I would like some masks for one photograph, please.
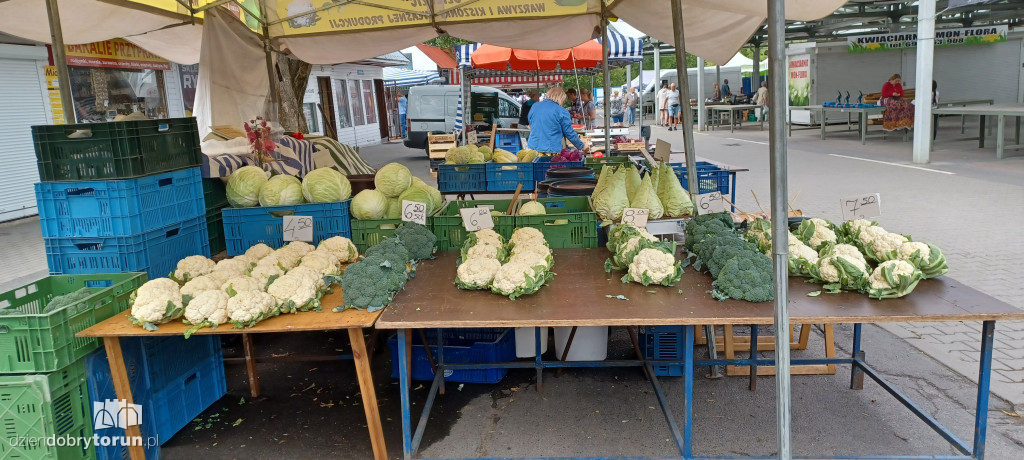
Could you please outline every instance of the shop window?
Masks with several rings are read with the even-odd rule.
[[[520,109],[511,102],[504,99],[499,99],[499,118],[519,118]]]
[[[134,112],[140,112],[149,118],[166,118],[167,112],[163,74],[160,70],[132,70],[70,66],[69,74],[74,105],[79,122],[95,122],[112,121],[117,115],[128,115]]]
[[[321,133],[320,122],[320,115],[316,103],[305,103],[303,106],[303,113],[305,117],[309,134],[310,133]]]
[[[359,83],[357,80],[348,80],[348,90],[354,123],[357,126],[365,125],[366,121]]]
[[[353,126],[352,122],[348,86],[346,80],[335,80],[336,100],[336,108],[338,115],[338,128],[348,128]]]
[[[373,85],[373,81],[366,80],[361,81],[362,91],[366,115],[366,124],[372,124],[377,123],[376,107],[375,94]]]

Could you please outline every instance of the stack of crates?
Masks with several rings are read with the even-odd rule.
[[[207,206],[200,169],[201,159],[197,126],[194,118],[166,119],[86,124],[34,126],[32,130],[41,181],[35,188],[42,232],[50,273],[55,274],[80,274],[143,271],[153,278],[165,276],[173,270],[178,260],[191,255],[211,256],[207,228]]]
[[[229,206],[226,195],[226,184],[221,178],[203,178],[203,184],[204,198],[206,210],[206,219],[210,249],[210,254],[215,255],[226,250],[226,243],[221,209]]]
[[[144,273],[83,275],[54,275],[0,294],[0,387],[0,435],[5,440],[0,447],[0,458],[33,460],[52,459],[94,459],[96,454],[92,446],[86,448],[82,439],[92,439],[94,429],[87,385],[86,357],[100,346],[96,338],[76,338],[76,333],[129,308],[131,293],[148,280]],[[50,304],[56,297],[74,293],[88,287],[89,293],[58,306]],[[50,437],[64,440],[58,443],[39,442]],[[27,439],[33,442],[14,442]]]

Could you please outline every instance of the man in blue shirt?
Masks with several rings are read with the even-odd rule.
[[[732,102],[732,95],[728,79],[725,79],[723,84],[721,88],[722,97],[724,101]]]
[[[406,97],[402,93],[398,93],[397,101],[402,135],[403,139],[407,134],[407,128],[406,124],[407,120],[407,111],[408,101]]]
[[[527,142],[529,148],[536,150],[541,154],[553,155],[562,151],[563,139],[568,139],[576,148],[587,152],[591,146],[585,145],[573,129],[568,111],[562,105],[568,96],[561,87],[554,87],[547,92],[545,100],[532,105],[528,115],[530,128],[530,135]]]

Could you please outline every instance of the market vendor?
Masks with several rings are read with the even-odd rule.
[[[531,129],[527,144],[532,149],[537,150],[540,155],[554,155],[561,152],[563,144],[563,139],[568,139],[576,148],[585,152],[589,150],[589,145],[585,145],[573,129],[568,110],[562,107],[567,97],[566,93],[561,87],[554,87],[547,92],[545,100],[532,105],[528,116]]]

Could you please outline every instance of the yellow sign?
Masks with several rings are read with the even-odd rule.
[[[170,62],[145,50],[130,42],[120,39],[112,39],[107,41],[78,45],[66,45],[67,65],[91,67],[101,67],[138,70],[142,69],[161,70],[171,70]]]
[[[65,124],[66,121],[59,90],[59,80],[57,74],[56,66],[44,66],[45,74],[45,78],[50,106],[54,124]]]
[[[314,5],[323,3],[312,0],[279,0],[277,10],[279,17],[287,20],[282,24],[285,35],[293,35],[417,26],[430,24],[429,0],[378,0],[362,3],[348,3],[323,9]],[[444,23],[476,21],[490,19],[530,19],[587,13],[588,0],[444,0],[444,8],[436,12],[438,22]]]

